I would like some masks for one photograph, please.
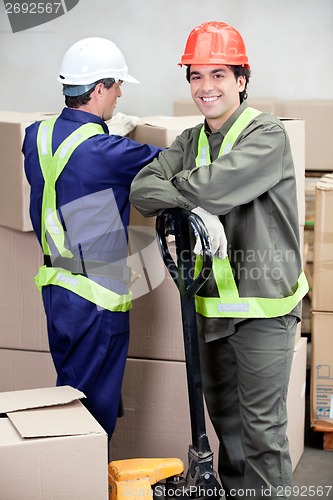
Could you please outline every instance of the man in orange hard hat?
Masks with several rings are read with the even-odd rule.
[[[289,141],[283,125],[278,118],[249,107],[246,102],[250,68],[243,39],[237,30],[223,22],[209,22],[194,28],[189,35],[184,53],[179,64],[185,66],[193,100],[205,118],[204,123],[185,131],[150,164],[141,170],[132,183],[130,201],[146,216],[153,216],[161,209],[179,207],[191,210],[202,218],[210,235],[213,254],[213,272],[196,296],[196,305],[205,398],[210,416],[220,442],[219,472],[227,497],[242,499],[246,490],[252,498],[290,499],[292,469],[286,433],[287,421],[286,400],[295,339],[296,326],[300,319],[300,302],[309,289],[301,268],[295,174]],[[194,253],[201,253],[200,242],[196,242]]]

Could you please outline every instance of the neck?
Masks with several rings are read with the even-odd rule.
[[[98,107],[89,101],[86,105],[80,106],[78,109],[85,112],[96,115],[101,118],[103,118],[102,117],[99,111]]]
[[[212,132],[217,132],[226,122],[239,107],[241,103],[236,103],[238,104],[234,106],[222,115],[218,117],[214,118],[207,118],[206,116],[206,121],[209,127]]]

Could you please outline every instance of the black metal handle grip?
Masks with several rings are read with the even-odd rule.
[[[156,220],[156,228],[159,244],[164,262],[172,278],[180,291],[190,297],[195,295],[208,278],[212,269],[212,251],[209,236],[206,228],[201,218],[197,215],[187,210],[179,208],[171,208],[173,209],[164,210],[159,213]],[[201,270],[195,279],[186,280],[184,286],[181,286],[184,277],[179,273],[179,268],[183,261],[186,254],[188,259],[191,253],[190,236],[191,226],[196,232],[201,242],[203,257]],[[170,253],[167,242],[166,237],[168,227],[172,227],[175,235],[178,266],[176,264]]]

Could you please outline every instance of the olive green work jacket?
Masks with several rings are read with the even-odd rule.
[[[162,209],[177,207],[189,209],[199,206],[211,213],[219,216],[224,227],[228,243],[228,255],[240,296],[278,298],[292,295],[301,270],[301,256],[299,244],[299,225],[295,173],[289,140],[282,122],[272,114],[261,113],[242,131],[229,154],[218,157],[221,144],[227,132],[247,105],[245,101],[216,133],[211,133],[205,122],[205,128],[210,147],[211,163],[197,168],[195,160],[198,153],[198,138],[202,124],[186,130],[176,138],[172,145],[138,173],[132,183],[130,201],[144,216],[152,216]],[[207,341],[234,333],[234,324],[243,319],[199,317],[198,324]],[[197,295],[218,296],[214,279],[212,275]],[[300,318],[300,304],[290,313]]]

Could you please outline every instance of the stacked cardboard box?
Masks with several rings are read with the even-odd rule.
[[[123,387],[123,397],[125,409],[125,416],[119,420],[111,445],[111,459],[123,459],[131,457],[168,456],[176,456],[182,459],[186,467],[188,446],[191,440],[190,420],[187,391],[180,303],[179,293],[171,278],[167,275],[162,284],[134,301],[131,313],[131,340]],[[289,419],[288,433],[293,466],[295,468],[303,452],[304,446],[305,379],[306,369],[306,339],[301,338],[299,328],[296,342],[292,374],[289,389],[288,403]],[[139,142],[147,142],[163,147],[168,147],[178,134],[183,130],[203,121],[202,115],[169,117],[159,116],[144,118],[142,123],[131,133],[131,137]],[[285,123],[291,142],[297,174],[299,222],[300,233],[302,238],[305,217],[304,188],[304,122],[300,120],[286,120]],[[131,224],[154,227],[155,219],[145,219],[133,208]],[[215,465],[217,464],[218,442],[208,417],[206,421],[209,439],[215,456]],[[163,266],[162,259],[156,265]]]
[[[0,112],[0,149],[2,153],[0,168],[0,243],[2,255],[0,263],[1,282],[0,289],[0,313],[1,317],[0,336],[0,391],[6,391],[50,386],[55,384],[56,376],[48,346],[45,315],[40,294],[33,283],[42,259],[40,248],[32,229],[29,214],[29,197],[30,189],[24,174],[22,148],[25,128],[33,122],[50,116],[40,113],[28,114],[13,112]]]
[[[43,500],[55,500],[60,498],[90,500],[108,500],[107,453],[107,434],[79,400],[85,397],[80,391],[67,386],[0,393],[0,412],[4,418],[0,418],[0,444],[1,466],[0,499]]]
[[[333,100],[296,100],[284,101],[278,101],[277,111],[279,116],[286,117],[296,117],[305,120],[305,138],[306,142],[305,151],[305,167],[306,171],[333,171],[333,159],[331,151],[331,140],[333,132]]]
[[[314,249],[313,263],[312,318],[312,338],[311,383],[311,421],[314,429],[324,431],[324,448],[333,449],[333,337],[332,333],[333,327],[333,298],[331,290],[331,286],[333,279],[333,174],[327,174],[316,184],[315,204]]]

